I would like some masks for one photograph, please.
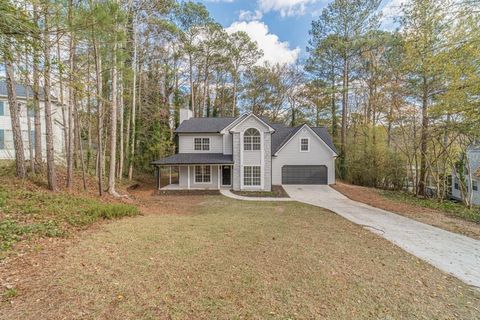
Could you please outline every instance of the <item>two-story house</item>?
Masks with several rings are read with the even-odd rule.
[[[24,149],[25,158],[28,160],[30,157],[29,146],[29,140],[32,144],[32,148],[34,148],[34,138],[35,134],[34,121],[34,113],[32,108],[27,108],[27,102],[32,103],[33,93],[31,89],[17,83],[16,88],[16,93],[20,117],[20,124]],[[15,159],[15,153],[13,139],[12,125],[8,100],[6,81],[0,81],[0,159]],[[61,109],[58,105],[55,99],[52,102],[53,132],[56,160],[63,163],[64,155],[64,139]],[[46,133],[44,103],[44,95],[42,90],[40,90],[39,98],[40,100],[40,119],[42,135],[42,155],[45,160],[46,157]]]
[[[272,123],[251,113],[233,118],[193,118],[190,110],[183,108],[180,112],[180,125],[175,131],[178,136],[178,153],[152,162],[159,172],[161,167],[174,167],[179,174],[178,185],[168,185],[168,189],[210,189],[231,188],[235,190],[270,191],[272,185],[291,184],[335,184],[335,162],[337,152],[328,131],[322,127],[311,127],[305,124],[297,127],[288,127],[282,124]],[[158,185],[160,189],[160,174],[158,175]]]

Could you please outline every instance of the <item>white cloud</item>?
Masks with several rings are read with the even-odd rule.
[[[306,13],[306,9],[307,5],[312,4],[320,0],[257,0],[259,8],[264,12],[275,11],[279,12],[282,17],[288,16],[299,15],[303,15]]]
[[[258,63],[268,62],[272,64],[278,63],[283,64],[293,64],[298,58],[300,51],[299,47],[291,49],[288,42],[281,42],[277,35],[269,33],[268,26],[264,23],[260,21],[242,21],[238,22],[235,22],[225,30],[229,33],[232,33],[238,31],[245,31],[252,39],[258,43],[259,48],[263,50],[264,55]]]
[[[247,10],[240,10],[239,19],[241,21],[250,21],[259,20],[263,17],[263,13],[259,10],[255,10],[254,12]]]
[[[407,4],[409,0],[390,0],[381,10],[382,15],[381,22],[382,26],[386,29],[394,29],[396,25],[395,20],[397,18],[401,16],[402,14],[402,5],[403,5]]]

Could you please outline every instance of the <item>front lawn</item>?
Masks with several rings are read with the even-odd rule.
[[[61,318],[108,319],[409,319],[479,319],[480,293],[412,256],[385,240],[326,210],[294,202],[252,202],[238,201],[220,196],[159,196],[141,205],[144,215],[112,222],[98,231],[87,234],[84,239],[59,252],[48,262],[27,269],[19,277],[18,268],[0,276],[11,282],[10,291],[15,290],[0,306],[0,319],[57,319]]]

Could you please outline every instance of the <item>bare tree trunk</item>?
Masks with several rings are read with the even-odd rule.
[[[47,166],[47,172],[48,188],[53,191],[57,190],[56,176],[54,158],[54,149],[52,119],[51,101],[50,88],[51,84],[50,73],[50,52],[49,29],[49,14],[48,1],[44,8],[44,71],[44,95],[45,115],[46,137]]]
[[[97,47],[94,30],[92,28],[92,40],[94,52],[95,65],[96,79],[96,89],[97,113],[97,151],[96,172],[98,176],[98,187],[99,195],[102,196],[103,194],[103,176],[104,174],[103,167],[104,160],[103,153],[103,94],[102,63],[98,48]]]
[[[30,160],[29,162],[30,166],[30,170],[33,174],[35,173],[34,156],[34,151],[32,137],[31,132],[32,134],[31,118],[28,114],[28,110],[27,112],[27,118],[28,136],[29,156]],[[27,109],[28,107],[28,97],[27,99]]]
[[[67,114],[65,108],[64,90],[63,79],[63,68],[59,67],[58,73],[59,93],[59,97],[62,116],[64,141],[64,152],[66,157],[67,163],[67,171],[68,173],[69,149],[69,123],[67,118]],[[57,58],[59,63],[61,63],[61,50],[60,43],[61,39],[60,34],[61,34],[60,29],[57,21],[57,40],[56,38],[57,44]],[[69,10],[69,16],[72,14]],[[68,185],[68,177],[67,179],[67,187]],[[58,14],[56,19],[59,19]]]
[[[236,106],[237,85],[237,77],[235,72],[235,76],[233,78],[233,96],[232,113],[231,117],[235,117],[236,109],[237,109]]]
[[[20,178],[25,178],[26,171],[25,166],[25,161],[23,141],[22,139],[20,123],[19,107],[17,101],[14,76],[14,69],[12,61],[12,48],[8,39],[4,45],[5,76],[6,75],[7,92],[9,105],[10,115],[15,153],[16,175]]]
[[[421,134],[420,157],[420,178],[418,188],[418,195],[425,196],[426,192],[427,176],[427,158],[426,160],[428,149],[428,129],[429,125],[428,110],[428,95],[427,80],[424,76],[423,83],[422,106],[422,121]]]
[[[129,163],[128,178],[131,181],[133,177],[133,168],[135,152],[136,126],[136,94],[137,90],[136,86],[137,76],[137,43],[135,26],[134,24],[133,37],[133,42],[134,52],[132,66],[133,71],[132,90],[131,118],[130,151]]]
[[[119,136],[120,139],[119,144],[120,149],[119,151],[119,155],[118,178],[121,180],[123,176],[124,156],[124,110],[123,87],[123,79],[122,74],[120,71],[119,83],[120,81],[119,96],[119,119],[120,123]]]
[[[77,100],[76,96],[76,92],[75,92],[72,100],[73,102],[73,115],[75,128],[78,128],[75,131],[76,140],[79,147],[80,155],[80,159],[82,172],[82,176],[83,188],[85,192],[87,189],[86,172],[86,168],[83,149],[83,145],[81,139],[81,133],[80,135],[81,129],[81,125],[80,120],[78,114]]]
[[[41,119],[41,114],[39,96],[40,87],[39,86],[39,55],[38,48],[34,45],[33,52],[33,98],[34,116],[35,154],[35,165],[37,169],[41,169],[43,160],[42,153],[42,142]],[[33,2],[33,8],[34,20],[37,21],[40,19],[36,2]]]
[[[190,89],[191,101],[191,105],[192,113],[194,117],[196,116],[195,107],[195,97],[194,93],[193,74],[193,65],[192,56],[193,55],[189,54],[189,75]]]
[[[92,156],[92,104],[90,92],[91,88],[90,86],[90,82],[87,82],[87,88],[86,86],[87,96],[87,142],[88,140],[87,149],[86,170],[89,171],[90,169],[90,160]],[[87,74],[90,75],[90,70],[91,66],[90,64],[91,58],[90,60],[90,55],[89,53],[87,60],[88,58],[87,69]]]
[[[343,180],[346,176],[346,148],[347,132],[346,134],[347,126],[347,116],[348,110],[347,112],[348,104],[348,78],[349,70],[348,62],[347,58],[344,59],[343,76],[343,90],[342,95],[343,93],[342,106],[342,115],[341,138],[341,147],[340,154],[341,152],[340,163],[340,175]]]
[[[73,104],[74,102],[74,71],[75,47],[75,40],[72,30],[70,34],[69,45],[69,97],[68,112],[68,137],[67,160],[67,188],[70,192],[72,190],[73,182],[73,164],[74,134]],[[72,21],[72,0],[70,0],[69,3],[68,18],[70,26]]]
[[[25,76],[25,85],[27,89],[26,92],[26,106],[27,126],[28,142],[29,158],[30,172],[35,175],[34,154],[32,136],[32,128],[29,110],[30,94],[29,88],[31,88],[29,62],[29,56],[30,56],[28,48],[25,51],[25,65],[26,69]]]
[[[112,77],[111,81],[112,85],[111,94],[110,121],[110,153],[109,170],[108,191],[111,195],[118,196],[118,195],[115,189],[116,169],[116,155],[117,133],[117,70],[117,37],[115,36],[113,51],[112,66]]]

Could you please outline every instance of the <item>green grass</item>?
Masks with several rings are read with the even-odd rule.
[[[0,259],[6,256],[6,251],[10,251],[16,242],[35,237],[57,237],[66,235],[72,227],[85,227],[101,219],[114,219],[119,217],[136,215],[139,211],[136,206],[126,204],[108,203],[94,197],[82,196],[60,192],[54,193],[45,190],[36,183],[29,181],[20,181],[14,178],[11,164],[1,162],[0,167]]]
[[[415,197],[410,194],[404,192],[392,191],[382,191],[381,194],[387,198],[392,200],[433,209],[441,211],[446,213],[447,215],[478,223],[480,223],[480,206],[475,206],[471,209],[469,209],[460,203],[444,200],[446,201],[441,202],[435,199],[424,199]]]
[[[7,300],[15,297],[19,294],[18,293],[17,289],[13,288],[9,288],[5,290],[4,289],[3,295],[2,293],[3,298]]]
[[[453,278],[412,256],[392,244],[332,213],[319,208],[294,202],[271,203],[237,201],[220,196],[174,197],[160,196],[157,203],[151,203],[150,214],[111,223],[68,249],[68,254],[45,268],[27,284],[23,284],[21,294],[9,304],[0,305],[0,312],[6,319],[71,318],[112,319],[479,319],[480,294]],[[173,207],[177,208],[176,215],[164,210]]]

